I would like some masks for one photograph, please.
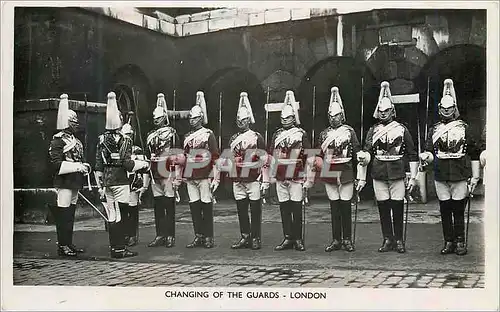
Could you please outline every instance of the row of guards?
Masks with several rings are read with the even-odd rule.
[[[332,87],[328,113],[330,125],[315,138],[313,129],[312,144],[306,131],[300,127],[299,105],[292,91],[287,91],[283,103],[266,103],[266,131],[264,137],[250,128],[256,122],[247,92],[241,92],[236,121],[239,130],[229,141],[230,155],[221,155],[221,134],[219,129],[218,142],[213,131],[204,127],[208,122],[207,106],[203,92],[197,92],[195,105],[188,111],[168,111],[164,94],[160,93],[152,116],[154,127],[144,143],[137,112],[131,113],[124,124],[114,91],[108,94],[105,131],[98,139],[94,175],[106,214],[78,191],[86,184],[92,190],[90,178],[92,169],[84,160],[83,145],[74,135],[78,125],[76,113],[69,109],[67,94],[62,95],[58,112],[57,129],[61,131],[54,135],[49,151],[55,174],[54,185],[57,190],[57,208],[55,212],[59,255],[74,256],[84,251],[71,244],[76,200],[80,197],[96,210],[106,222],[109,235],[111,257],[120,258],[138,255],[127,248],[138,244],[138,206],[144,193],[152,186],[156,235],[149,247],[165,246],[169,248],[175,246],[175,207],[179,200],[178,189],[181,183],[186,183],[195,237],[186,248],[214,248],[213,212],[214,194],[219,185],[221,173],[227,165],[236,170],[236,175],[231,177],[239,221],[241,237],[231,248],[261,249],[262,202],[271,182],[276,184],[284,239],[274,250],[294,249],[305,251],[305,207],[308,191],[317,180],[323,182],[330,204],[333,240],[324,251],[344,249],[350,252],[355,251],[355,242],[358,200],[354,200],[355,208],[353,229],[351,202],[366,185],[367,167],[371,163],[371,176],[380,216],[383,241],[380,252],[395,251],[405,253],[408,211],[408,199],[403,223],[404,202],[417,184],[417,174],[432,162],[435,173],[435,184],[440,206],[445,244],[441,254],[456,253],[461,256],[467,252],[469,212],[467,218],[467,230],[464,229],[464,209],[470,210],[470,197],[479,180],[480,161],[485,165],[485,148],[476,145],[465,122],[460,120],[453,82],[448,78],[444,81],[443,96],[438,106],[441,120],[430,128],[425,129],[426,144],[423,151],[418,143],[418,152],[407,128],[396,120],[395,103],[419,102],[418,96],[392,96],[388,81],[381,84],[379,99],[372,117],[379,121],[367,131],[365,141],[358,139],[353,128],[347,124],[339,88]],[[189,118],[190,130],[182,141],[170,122],[172,116]],[[281,111],[281,126],[268,141],[268,113]],[[135,116],[141,147],[134,145],[135,131],[130,124]],[[222,123],[222,92],[219,99],[219,123]],[[307,155],[307,149],[319,148],[319,155]],[[247,159],[248,151],[266,151],[265,155],[254,153]],[[208,157],[194,152],[200,150],[208,151]],[[134,91],[134,108],[138,108],[137,95]],[[410,179],[406,179],[406,167],[410,167]],[[325,170],[335,174],[323,177]],[[313,117],[316,112],[313,100]],[[256,167],[258,160],[263,165]]]

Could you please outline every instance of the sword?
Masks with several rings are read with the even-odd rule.
[[[108,218],[105,216],[104,215],[92,202],[85,197],[82,193],[78,191],[78,195],[85,201],[96,211],[97,211],[100,216],[107,222],[109,222]]]
[[[467,199],[467,219],[466,226],[465,245],[467,251],[468,249],[468,234],[470,219],[470,215],[471,199],[473,196],[473,195],[470,189],[469,192]]]
[[[358,215],[358,200],[355,200],[355,216],[354,220],[353,235],[353,244],[355,247],[356,236],[357,217]],[[356,189],[356,195],[359,200],[359,193]]]
[[[408,194],[407,193],[405,189],[406,205],[405,217],[404,228],[404,234],[403,243],[406,248],[407,234],[408,222],[408,218],[409,204],[410,198],[408,198]]]
[[[268,147],[268,111],[269,110],[265,109],[266,113],[265,130],[265,144],[266,150]],[[269,104],[270,99],[270,95],[269,86],[267,87],[266,104]],[[267,202],[265,198],[266,193],[264,192],[263,196],[261,196],[262,198],[262,203],[264,204],[268,203]]]

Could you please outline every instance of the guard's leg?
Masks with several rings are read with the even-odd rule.
[[[70,209],[68,213],[68,224],[67,222],[68,230],[67,228],[68,233],[69,245],[72,250],[77,253],[84,253],[84,249],[76,247],[73,243],[74,222],[75,218],[76,206],[76,204],[71,204],[69,208]]]
[[[403,242],[403,230],[404,200],[391,200],[394,234],[396,242],[396,251],[399,253],[405,253],[406,251],[405,246]]]
[[[114,246],[112,246],[111,255],[112,258],[121,258],[132,257],[138,255],[138,253],[131,251],[126,248],[127,243],[125,239],[126,230],[127,230],[126,226],[125,219],[123,219],[119,222],[115,222],[113,225],[114,229]],[[122,215],[127,213],[129,207],[128,203],[118,203],[119,208]]]
[[[288,249],[292,249],[295,242],[292,233],[292,213],[291,211],[292,207],[291,201],[286,201],[279,203],[284,239],[279,245],[274,248],[277,251]]]
[[[166,217],[165,222],[166,236],[167,234],[166,243],[165,247],[169,248],[173,247],[175,244],[175,225],[176,227],[175,216],[176,208],[175,197],[165,197]]]
[[[341,200],[340,203],[341,220],[342,226],[343,239],[342,244],[346,251],[350,252],[354,251],[354,247],[352,243],[351,237],[352,229],[352,209],[350,200]]]
[[[298,251],[305,251],[305,248],[302,235],[303,225],[302,206],[302,202],[298,201],[291,201],[293,216],[293,236],[295,240],[295,249]]]
[[[148,244],[148,247],[156,247],[165,245],[166,239],[165,219],[166,219],[165,213],[166,205],[165,197],[163,195],[161,196],[154,197],[154,214],[155,220],[156,236],[154,240]]]
[[[439,200],[441,219],[442,227],[445,244],[443,248],[440,253],[444,255],[445,254],[450,254],[455,252],[455,246],[456,248],[452,217],[453,211],[453,203],[451,199],[449,200]]]
[[[330,205],[331,219],[332,241],[330,245],[325,248],[325,252],[330,252],[334,250],[338,250],[342,247],[341,240],[341,229],[340,200],[329,200]]]
[[[204,236],[202,230],[202,214],[201,210],[202,208],[201,206],[202,204],[200,200],[197,201],[189,203],[195,237],[193,241],[185,247],[190,248],[199,247],[204,245]]]
[[[383,245],[379,248],[379,252],[385,252],[389,251],[393,249],[393,232],[391,216],[391,200],[386,200],[382,201],[377,201],[379,213],[382,233],[383,237]]]
[[[214,203],[211,202],[207,203],[202,203],[203,207],[202,210],[203,210],[202,214],[203,220],[202,222],[203,226],[203,233],[205,237],[205,242],[204,247],[207,248],[213,248],[214,246],[214,229],[213,208],[213,204]]]
[[[231,248],[234,249],[248,248],[251,247],[250,234],[250,222],[248,214],[249,202],[248,198],[241,199],[237,200],[236,199],[236,203],[241,236],[240,240],[232,245]]]
[[[261,238],[262,206],[260,198],[259,200],[250,200],[251,220],[251,228],[252,244],[251,248],[254,250],[261,249]]]
[[[467,254],[467,249],[465,245],[465,222],[464,217],[465,211],[465,207],[467,199],[460,200],[452,200],[453,210],[454,227],[454,231],[456,239],[456,255],[463,255]]]

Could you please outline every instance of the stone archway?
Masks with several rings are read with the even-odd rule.
[[[486,51],[483,47],[467,44],[450,47],[441,51],[432,57],[422,69],[419,76],[415,80],[416,87],[426,96],[427,82],[429,77],[429,111],[426,115],[425,106],[421,105],[420,114],[423,118],[427,115],[431,124],[438,120],[437,105],[442,97],[443,83],[445,79],[451,78],[454,82],[459,110],[462,118],[468,122],[475,137],[479,137],[485,125],[486,119]]]
[[[302,80],[297,93],[297,98],[300,102],[300,115],[302,126],[307,132],[311,140],[313,128],[315,132],[316,141],[320,132],[328,126],[327,112],[330,98],[331,88],[335,86],[339,87],[340,93],[345,110],[347,123],[353,127],[359,139],[363,138],[363,142],[369,128],[374,122],[372,116],[378,97],[379,85],[371,71],[365,64],[349,57],[330,57],[317,63],[310,69]],[[324,196],[324,186],[318,182],[310,192],[312,196]],[[364,198],[371,198],[373,192],[368,178],[368,185],[360,195]],[[314,85],[316,90],[315,95],[315,115],[313,119],[313,89]],[[363,120],[361,120],[361,106],[363,102]]]
[[[218,71],[205,81],[201,90],[205,92],[209,121],[208,127],[213,130],[217,138],[220,132],[222,135],[221,142],[223,147],[228,146],[229,139],[233,134],[237,132],[236,117],[239,100],[241,91],[247,92],[253,111],[256,123],[252,128],[262,134],[265,129],[265,115],[264,106],[266,99],[265,94],[257,78],[251,73],[245,69],[235,67],[231,67]],[[219,104],[221,91],[222,93],[222,110],[221,114],[222,122],[222,128],[219,127]]]

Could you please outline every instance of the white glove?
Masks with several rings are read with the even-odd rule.
[[[366,181],[364,180],[357,180],[356,190],[358,193],[362,191],[361,190],[365,187],[366,183]]]
[[[105,198],[105,194],[104,187],[99,187],[98,190],[99,195],[101,200],[104,200]]]
[[[138,192],[139,203],[142,203],[142,197],[145,193],[147,191],[147,187],[143,187],[139,189]]]
[[[311,181],[307,181],[303,184],[303,188],[306,189],[310,189],[313,185],[314,183]]]
[[[269,184],[268,182],[262,182],[260,186],[260,189],[262,193],[264,193],[268,190],[270,185]]]
[[[417,180],[414,178],[410,178],[408,182],[407,189],[409,194],[410,192],[410,195],[416,185],[417,184]]]
[[[419,157],[423,165],[426,166],[433,162],[433,157],[432,153],[428,152],[423,152],[419,154]]]
[[[479,180],[479,178],[471,177],[473,178],[470,178],[468,187],[469,189],[469,193],[473,193],[478,184]]]
[[[218,189],[220,182],[220,181],[216,179],[213,179],[210,185],[211,191],[212,193],[216,193],[214,192]]]

